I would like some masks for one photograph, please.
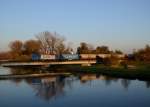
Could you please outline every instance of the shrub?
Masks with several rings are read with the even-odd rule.
[[[120,65],[124,67],[126,70],[128,67],[128,65],[126,61],[122,61],[121,63],[120,61]]]
[[[104,58],[103,60],[103,64],[107,66],[109,66],[113,63],[112,62],[110,58]]]
[[[16,61],[30,61],[31,59],[32,58],[26,55],[20,55],[22,56],[18,56],[16,59]]]

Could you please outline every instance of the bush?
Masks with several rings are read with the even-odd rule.
[[[103,64],[107,66],[109,66],[113,63],[112,62],[110,58],[104,58],[103,60]]]
[[[126,61],[122,61],[121,63],[120,61],[120,65],[124,67],[126,70],[128,67],[128,65]]]
[[[31,57],[26,55],[20,55],[22,56],[18,56],[16,59],[16,61],[30,61],[31,59]]]

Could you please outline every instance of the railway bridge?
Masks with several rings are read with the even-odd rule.
[[[19,66],[17,67],[22,66],[44,66],[59,65],[81,65],[90,66],[91,64],[95,64],[96,62],[96,60],[81,60],[73,61],[75,60],[72,60],[68,61],[53,61],[41,62],[43,61],[39,62],[40,61],[36,62],[9,62],[1,64],[2,66],[7,67],[14,67],[17,66],[15,67]]]

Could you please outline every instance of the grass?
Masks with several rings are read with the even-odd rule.
[[[150,80],[150,66],[148,65],[139,65],[135,68],[133,69],[127,68],[121,67],[123,66],[114,67],[110,66],[98,65],[95,65],[91,66],[75,66],[70,68],[74,69],[75,72],[80,73],[94,73],[106,75],[116,77],[122,78],[137,79],[146,80]]]
[[[128,66],[131,65],[131,67],[128,67],[126,68],[120,65],[114,66],[106,66],[102,64],[100,64],[89,66],[73,65],[62,65],[58,67],[59,66],[52,66],[47,70],[54,71],[60,71],[58,72],[68,71],[74,73],[93,73],[106,75],[120,78],[138,79],[146,80],[150,80],[150,63],[140,62],[131,61],[127,63]],[[27,72],[26,70],[25,73]]]

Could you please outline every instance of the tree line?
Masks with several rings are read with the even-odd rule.
[[[120,50],[116,50],[114,51],[110,50],[108,46],[98,46],[94,49],[92,45],[84,42],[81,42],[79,47],[77,47],[77,53],[80,54],[122,54],[124,53]]]
[[[32,53],[41,54],[55,54],[70,53],[72,50],[73,49],[69,46],[65,45],[65,38],[57,33],[56,32],[52,33],[47,31],[43,32],[42,32],[36,35],[35,34],[36,39],[28,40],[24,42],[23,42],[19,40],[17,40],[10,42],[9,46],[10,50],[9,52],[5,52],[5,54],[4,53],[0,53],[0,59],[4,59],[21,60],[30,60],[31,58]],[[5,56],[6,53],[10,55],[6,55],[8,56],[4,58],[2,57]]]
[[[59,34],[55,32],[43,31],[45,32],[37,33],[39,34],[35,35],[36,39],[28,40],[24,42],[17,40],[10,42],[9,46],[10,50],[11,51],[5,52],[0,52],[0,60],[5,60],[9,59],[14,60],[30,60],[31,58],[32,53],[45,54],[69,54],[73,52],[73,48],[69,45],[66,45],[65,37],[64,37]],[[124,53],[120,50],[116,50],[114,51],[110,50],[108,46],[98,46],[95,48],[90,44],[85,42],[81,42],[79,46],[77,48],[75,53],[80,54],[122,54]],[[133,52],[130,57],[128,57],[129,59],[143,61],[150,61],[150,46],[148,45],[146,45],[146,47]]]
[[[129,58],[127,59],[131,60],[145,62],[150,62],[150,46],[148,45],[147,45],[143,48],[135,51],[127,57]]]

